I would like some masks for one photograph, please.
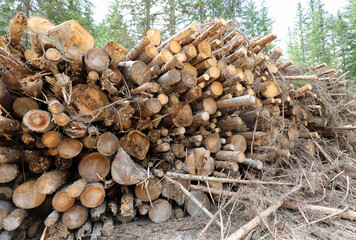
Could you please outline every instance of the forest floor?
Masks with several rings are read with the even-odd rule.
[[[331,240],[356,239],[356,221],[342,219],[337,216],[329,216],[310,212],[304,209],[304,204],[309,204],[340,209],[341,211],[356,210],[356,164],[355,151],[346,152],[337,150],[337,144],[330,141],[321,146],[333,159],[333,163],[328,163],[318,154],[314,157],[295,152],[295,159],[288,165],[283,167],[277,163],[271,167],[273,174],[267,171],[259,173],[249,169],[245,169],[250,178],[255,177],[265,181],[278,179],[303,186],[287,197],[286,201],[292,201],[298,204],[300,210],[292,210],[281,207],[267,218],[243,239],[312,239]],[[109,238],[105,237],[98,238],[104,240],[122,239],[133,240],[174,240],[223,239],[230,235],[287,193],[292,191],[296,186],[276,186],[252,184],[254,185],[241,185],[231,187],[231,191],[236,192],[234,199],[230,205],[224,206],[229,198],[218,196],[213,197],[214,201],[210,210],[213,214],[219,211],[218,219],[223,223],[223,230],[212,223],[202,237],[200,233],[209,221],[207,217],[203,219],[189,216],[186,212],[185,218],[177,219],[173,216],[166,222],[161,224],[152,223],[147,216],[139,217],[139,220],[124,224],[116,224],[113,237]]]

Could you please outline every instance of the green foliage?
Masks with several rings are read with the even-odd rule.
[[[298,65],[308,65],[326,62],[329,67],[337,67],[350,72],[348,76],[352,78],[356,77],[356,17],[356,0],[349,0],[349,3],[344,12],[339,11],[335,17],[324,10],[324,6],[321,0],[310,0],[306,9],[303,8],[299,2],[297,12],[294,28],[289,31],[288,53],[291,59]]]
[[[127,48],[133,47],[134,43],[129,33],[127,23],[125,22],[122,14],[120,14],[120,9],[122,6],[119,0],[115,0],[109,7],[109,12],[106,16],[104,20],[97,26],[96,30],[93,35],[94,35],[96,42],[96,46],[99,47],[110,41],[116,42],[122,45]]]

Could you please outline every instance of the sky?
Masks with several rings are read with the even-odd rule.
[[[274,21],[273,29],[272,32],[277,35],[279,41],[276,44],[286,51],[287,41],[288,27],[292,27],[296,15],[296,11],[298,2],[301,2],[303,7],[307,7],[308,1],[310,0],[264,0],[266,5],[269,9],[269,15]],[[108,7],[110,4],[110,0],[91,0],[95,7],[94,14],[94,19],[96,23],[100,23],[103,18],[108,11]],[[325,10],[332,14],[336,14],[339,9],[341,10],[347,4],[347,0],[323,0],[325,6]],[[255,0],[258,7],[263,0]]]

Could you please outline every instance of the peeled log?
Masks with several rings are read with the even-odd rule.
[[[139,131],[135,130],[131,130],[126,136],[121,138],[120,140],[119,147],[132,156],[142,160],[145,158],[148,151],[150,145],[148,137],[143,133]]]
[[[193,148],[195,149],[191,149],[188,153],[188,156],[184,162],[187,169],[190,174],[203,176],[207,176],[213,173],[214,169],[214,160],[210,155],[210,151],[209,151],[204,148]]]
[[[252,95],[245,95],[243,96],[237,97],[229,99],[217,101],[217,108],[219,109],[231,107],[246,106],[252,105],[252,104],[256,103],[256,97]]]
[[[41,175],[37,180],[35,186],[38,193],[47,194],[51,194],[54,192],[66,181],[69,176],[69,171],[65,171],[56,169],[50,172],[46,172]]]
[[[104,185],[102,183],[98,182],[94,182],[87,184],[87,185],[84,190],[81,194],[80,196],[80,200],[83,205],[84,206],[88,208],[92,208],[96,207],[102,203],[104,201],[105,195]]]
[[[88,209],[80,205],[75,205],[68,210],[62,215],[62,221],[64,225],[70,229],[75,229],[80,227],[86,222],[88,215]]]
[[[118,151],[116,156],[112,163],[111,170],[111,174],[114,181],[120,184],[125,185],[131,185],[136,184],[142,181],[147,178],[147,173],[145,169],[133,161],[129,155],[121,148]]]
[[[81,177],[83,177],[86,181],[91,182],[99,181],[107,176],[110,171],[110,159],[103,155],[97,152],[93,152],[88,154],[83,157],[79,163],[78,167],[78,171]]]
[[[141,61],[129,61],[125,62],[121,62],[117,65],[119,66],[121,71],[125,78],[130,80],[139,85],[141,85],[150,81],[152,76],[151,77],[151,72],[149,67],[144,63]]]
[[[31,209],[37,207],[42,204],[46,197],[46,195],[38,192],[36,186],[36,182],[37,181],[33,180],[24,183],[17,187],[13,193],[12,200],[17,207],[25,209]]]
[[[117,150],[119,147],[119,141],[117,137],[112,133],[108,132],[102,134],[98,137],[96,147],[99,152],[103,155],[106,156],[110,156],[114,154]]]
[[[170,216],[172,211],[172,207],[170,203],[166,200],[162,199],[157,199],[157,200],[153,202],[150,206],[148,214],[149,214],[149,217],[153,222],[158,223],[162,223],[168,220]]]
[[[137,198],[145,202],[150,202],[156,199],[161,195],[162,189],[162,185],[160,179],[156,177],[155,177],[148,179],[147,183],[146,181],[140,184],[136,185],[135,190],[135,194]]]

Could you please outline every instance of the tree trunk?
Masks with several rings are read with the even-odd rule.
[[[37,207],[42,204],[46,197],[46,195],[38,192],[36,186],[36,181],[32,180],[27,182],[26,182],[17,187],[13,193],[12,200],[17,207],[25,209],[31,209]]]

